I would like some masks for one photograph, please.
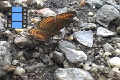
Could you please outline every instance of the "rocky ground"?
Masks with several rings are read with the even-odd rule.
[[[120,36],[119,38],[120,32],[120,1],[118,0],[62,0],[9,0],[4,1],[0,1],[0,80],[120,80]],[[41,41],[35,38],[28,33],[28,30],[31,28],[36,27],[37,22],[41,20],[44,17],[53,16],[57,14],[64,13],[71,10],[76,12],[76,15],[71,24],[65,28],[61,30],[61,34],[55,36],[48,41]],[[12,6],[22,6],[28,8],[28,27],[23,29],[7,29],[7,8]]]

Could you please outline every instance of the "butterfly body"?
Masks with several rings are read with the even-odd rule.
[[[68,26],[75,15],[77,13],[73,12],[67,12],[69,13],[64,13],[56,15],[57,16],[52,16],[45,18],[41,21],[39,22],[36,29],[33,29],[29,30],[29,33],[32,34],[37,38],[42,40],[46,40],[49,39],[55,35],[60,34],[60,30],[65,27]]]

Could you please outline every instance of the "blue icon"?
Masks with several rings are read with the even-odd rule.
[[[7,16],[8,20],[7,18],[7,24],[8,28],[26,28],[27,26],[27,8],[25,7],[10,7],[8,13],[8,18]]]

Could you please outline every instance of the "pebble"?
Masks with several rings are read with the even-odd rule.
[[[39,14],[42,14],[43,16],[43,17],[56,16],[56,13],[48,8],[43,8],[45,9],[36,10],[35,12]]]
[[[86,70],[90,70],[91,68],[90,64],[91,66],[91,62],[85,62],[85,65],[84,63],[83,68]]]
[[[55,72],[55,80],[94,80],[94,79],[90,74],[89,72],[79,68],[58,68]]]
[[[16,65],[20,62],[17,60],[13,60],[12,63],[12,65]]]
[[[21,67],[18,67],[16,68],[14,73],[18,75],[22,75],[25,74],[25,69]]]
[[[93,16],[94,14],[92,12],[88,12],[88,16]]]
[[[109,52],[105,52],[103,55],[103,57],[107,57],[113,54]]]
[[[86,4],[87,2],[91,7],[95,7],[94,6],[98,8],[100,8],[103,4],[103,0],[86,0]]]
[[[111,52],[116,50],[108,43],[105,43],[103,46],[103,47],[106,52]]]
[[[59,44],[59,49],[62,51],[66,51],[67,48],[76,49],[76,46],[70,42],[66,41],[60,41]]]
[[[114,42],[115,40],[116,43],[120,43],[120,38],[118,37],[114,37],[110,39]]]
[[[46,66],[42,63],[39,63],[35,64],[30,65],[32,66],[29,65],[25,66],[25,69],[28,71],[32,71],[37,68],[44,68]]]
[[[58,9],[57,10],[58,14],[65,13],[67,12],[67,7],[62,8]]]
[[[87,55],[82,51],[74,50],[76,49],[67,48],[65,52],[64,52],[67,60],[71,63],[76,63],[83,62],[87,60]]]
[[[32,57],[36,58],[40,56],[40,53],[38,52],[34,52],[32,55]]]
[[[55,51],[54,50],[53,55],[54,61],[61,64],[63,63],[65,59],[63,54],[59,52]]]
[[[109,65],[115,68],[120,68],[120,58],[118,57],[114,57],[112,58],[107,61],[108,65]]]
[[[97,27],[97,25],[93,23],[82,23],[80,26],[84,29],[96,29]]]
[[[116,55],[120,55],[120,49],[116,49],[115,51]]]
[[[109,30],[102,27],[99,27],[97,30],[97,35],[99,36],[106,37],[110,36],[114,36],[116,34],[114,32],[110,31]]]
[[[119,18],[119,14],[120,14],[119,12],[114,6],[110,5],[103,5],[97,12],[96,17],[96,21],[100,24],[105,27],[109,27],[108,26],[110,22],[111,21],[116,19]]]
[[[11,65],[12,57],[10,52],[8,48],[4,46],[3,47],[0,43],[0,68],[1,66],[0,73],[0,77],[6,74],[6,72],[2,70],[3,65],[4,66],[8,66]]]
[[[87,31],[82,31],[74,32],[74,34],[73,35],[76,40],[82,44],[89,47],[92,47],[93,43],[93,34],[91,30]]]
[[[17,36],[14,40],[14,43],[20,48],[24,48],[29,46],[33,43],[28,39],[24,37],[20,36],[18,38]]]
[[[3,20],[0,16],[0,30],[3,29],[4,29]]]

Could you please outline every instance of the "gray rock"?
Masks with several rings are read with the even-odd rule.
[[[82,44],[89,47],[92,47],[93,43],[93,34],[91,30],[87,31],[79,31],[74,33],[73,36],[74,38]]]
[[[6,47],[8,49],[11,47],[9,43],[5,41],[0,41],[0,45]]]
[[[92,7],[94,6],[98,8],[99,8],[103,5],[103,1],[101,0],[89,0],[85,1]]]
[[[6,7],[11,7],[11,6],[10,2],[6,1],[0,1],[0,11],[7,11],[9,9]]]
[[[30,66],[26,65],[28,66],[25,66],[25,69],[28,71],[26,72],[30,72],[37,68],[42,68],[46,66],[42,63],[36,63],[38,64],[34,64]]]
[[[76,49],[76,46],[73,44],[67,41],[60,41],[59,44],[59,49],[62,51],[66,51],[67,48]]]
[[[0,44],[0,66],[2,69],[2,67],[11,65],[12,57],[8,49],[4,46],[1,46]],[[1,69],[0,68],[0,78],[3,74],[4,76],[6,72]]]
[[[14,41],[15,44],[20,48],[24,48],[29,46],[33,43],[28,39],[24,37],[20,36],[18,37],[16,37]]]
[[[12,65],[16,65],[20,62],[17,60],[13,60],[12,63]]]
[[[109,25],[110,21],[114,20],[115,19],[119,18],[119,14],[120,14],[119,12],[114,6],[110,5],[105,5],[101,7],[97,12],[96,17],[96,21],[103,26],[106,27]]]
[[[63,54],[59,52],[55,51],[54,50],[53,57],[55,62],[62,64],[64,62],[64,58],[65,59]]]
[[[111,40],[116,42],[119,43],[120,43],[120,38],[118,37],[115,37],[111,38]]]
[[[120,48],[120,43],[116,43],[116,46],[119,50]]]
[[[96,24],[92,23],[82,23],[84,24],[80,25],[82,28],[87,29],[95,29],[97,27]]]
[[[21,75],[25,74],[25,69],[21,67],[16,67],[14,74]]]
[[[82,69],[76,68],[69,68],[63,69],[65,68],[60,68],[56,70],[55,73],[55,80],[94,80],[94,79],[90,74],[89,72]]]
[[[83,62],[87,60],[87,55],[82,51],[78,51],[74,49],[68,48],[67,48],[65,52],[64,52],[66,57],[70,63],[76,63]]]
[[[104,37],[113,36],[115,35],[115,33],[106,29],[102,27],[99,27],[97,30],[97,35],[100,36]]]
[[[66,13],[67,11],[67,7],[65,7],[63,8],[57,9],[57,12],[60,13]]]
[[[4,29],[3,20],[0,16],[0,30],[3,29]]]
[[[107,43],[103,45],[104,50],[107,52],[115,51],[115,49],[108,43]]]

